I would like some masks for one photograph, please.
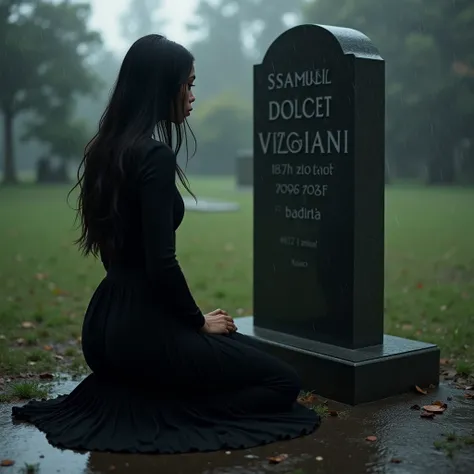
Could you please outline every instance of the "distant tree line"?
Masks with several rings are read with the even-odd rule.
[[[389,175],[401,177],[424,177],[428,184],[449,184],[457,181],[474,183],[474,48],[474,3],[470,0],[343,0],[336,2],[329,0],[316,0],[305,7],[305,18],[310,22],[355,28],[369,36],[386,62],[386,93],[387,105],[386,152]]]
[[[39,0],[0,0],[0,107],[3,123],[3,182],[14,184],[18,181],[15,148],[18,119],[22,118],[22,133],[19,138],[23,141],[36,141],[43,145],[45,156],[36,157],[44,161],[56,157],[61,160],[76,159],[84,145],[88,132],[87,124],[77,119],[75,112],[77,96],[94,94],[99,84],[98,78],[87,64],[87,59],[102,45],[99,34],[89,30],[86,25],[90,12],[89,3],[74,3],[64,0],[55,3]]]
[[[189,163],[188,172],[221,175],[234,173],[238,151],[252,147],[252,69],[275,38],[293,23],[308,22],[357,28],[370,37],[386,61],[387,71],[387,108],[386,151],[388,178],[422,177],[429,183],[474,182],[474,49],[474,5],[471,0],[343,0],[336,2],[329,0],[200,0],[193,21],[188,26],[193,38],[188,46],[196,57],[198,107],[190,121],[198,141],[197,156]],[[5,182],[16,183],[18,166],[38,164],[44,174],[54,160],[66,163],[80,159],[85,145],[95,131],[122,59],[104,48],[99,34],[88,27],[91,11],[89,4],[64,0],[0,0],[0,125],[4,129],[0,141],[0,165]],[[121,26],[123,35],[129,44],[142,35],[166,31],[168,19],[161,0],[132,0],[123,15]]]

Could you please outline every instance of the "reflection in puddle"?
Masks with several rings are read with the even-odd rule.
[[[326,418],[318,432],[305,438],[242,451],[179,455],[113,455],[105,453],[79,453],[64,451],[51,447],[42,433],[32,426],[21,423],[13,423],[11,417],[11,405],[0,405],[0,457],[15,460],[15,470],[5,471],[17,474],[25,464],[40,464],[40,473],[89,474],[103,474],[113,472],[117,474],[147,474],[157,472],[161,474],[263,474],[267,473],[304,474],[380,473],[389,474],[444,474],[451,472],[470,474],[474,459],[474,446],[467,446],[454,454],[451,460],[443,451],[434,449],[434,442],[443,438],[443,434],[455,432],[459,435],[474,435],[472,421],[474,413],[474,402],[462,398],[459,393],[442,385],[438,391],[427,396],[410,394],[371,404],[351,408],[330,404],[332,409],[346,412],[347,416]],[[432,420],[420,419],[419,412],[409,409],[415,403],[422,405],[431,403],[432,399],[446,400],[448,396],[453,397],[446,412]],[[63,381],[54,385],[54,395],[70,392],[79,382]],[[266,458],[287,452],[289,458],[280,464],[270,464]],[[377,440],[371,443],[365,440],[367,436],[376,436]]]

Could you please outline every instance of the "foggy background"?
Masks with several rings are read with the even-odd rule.
[[[266,49],[279,34],[296,23],[308,22],[357,28],[370,37],[387,63],[386,98],[387,102],[386,153],[388,180],[420,180],[429,184],[456,182],[466,184],[474,182],[474,149],[472,145],[474,118],[474,53],[472,48],[474,32],[474,7],[472,2],[457,0],[340,0],[213,0],[93,0],[89,2],[71,1],[69,6],[54,2],[55,8],[32,7],[34,1],[0,0],[0,105],[1,109],[0,162],[6,179],[13,182],[19,176],[34,177],[39,164],[57,166],[68,163],[69,174],[75,170],[85,144],[93,135],[124,54],[134,40],[148,33],[162,33],[188,47],[196,57],[196,108],[190,123],[198,139],[198,153],[189,164],[188,173],[206,175],[234,175],[237,153],[252,147],[252,65],[261,60]],[[52,61],[53,66],[47,75],[41,76],[38,71]],[[77,70],[77,76],[64,80],[65,72]],[[50,33],[40,35],[37,30],[42,15],[44,23],[39,27]],[[51,95],[41,93],[50,86]],[[13,40],[15,34],[23,41]]]

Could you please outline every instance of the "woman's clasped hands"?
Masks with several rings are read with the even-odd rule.
[[[230,334],[237,331],[237,328],[232,317],[225,311],[221,309],[217,309],[205,315],[204,316],[206,322],[201,329],[202,332],[209,334]]]

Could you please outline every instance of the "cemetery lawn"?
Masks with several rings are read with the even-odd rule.
[[[86,368],[81,354],[80,337],[82,317],[94,289],[104,275],[101,265],[91,258],[82,258],[72,243],[76,233],[73,227],[74,213],[65,201],[68,187],[23,185],[17,188],[0,188],[0,377],[30,373],[82,373]],[[451,360],[452,370],[467,374],[474,369],[474,224],[473,214],[474,189],[391,186],[386,191],[386,292],[385,333],[436,343],[440,346],[443,358]],[[235,191],[232,179],[190,178],[194,191],[203,198],[211,197],[240,202],[241,212],[212,214],[189,212],[178,234],[178,256],[192,290],[204,312],[220,307],[225,308],[235,316],[252,314],[252,198],[250,193]]]

